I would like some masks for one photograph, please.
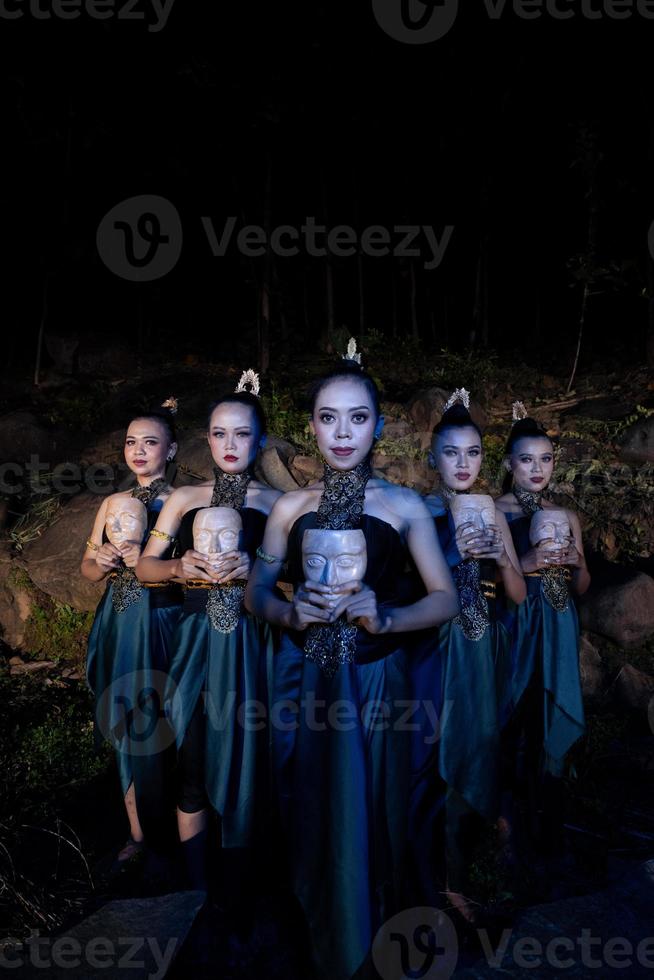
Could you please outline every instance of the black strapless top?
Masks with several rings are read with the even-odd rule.
[[[384,520],[364,513],[358,526],[363,532],[366,540],[367,554],[367,566],[364,580],[375,592],[379,601],[388,603],[398,599],[402,591],[402,579],[406,561],[406,550],[399,532]],[[288,561],[289,579],[295,586],[304,580],[302,565],[302,542],[304,530],[317,528],[317,512],[308,512],[296,520],[291,529],[288,541]]]
[[[243,529],[241,545],[241,549],[249,554],[250,558],[254,561],[257,549],[261,544],[264,534],[267,515],[257,509],[245,507],[240,510],[243,524]],[[183,515],[178,533],[179,552],[182,556],[187,550],[193,550],[193,521],[198,511],[205,508],[198,507],[188,511]]]
[[[507,520],[518,558],[522,558],[532,547],[529,538],[531,516],[526,515],[522,515],[509,521],[507,514]]]

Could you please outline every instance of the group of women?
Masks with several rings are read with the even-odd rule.
[[[223,853],[261,845],[284,849],[286,876],[304,912],[317,975],[344,980],[366,970],[376,931],[392,914],[411,903],[444,900],[463,930],[478,925],[479,910],[470,896],[468,876],[473,849],[484,827],[497,822],[505,854],[513,853],[515,821],[513,801],[521,770],[542,793],[555,793],[567,751],[583,731],[576,612],[569,592],[582,593],[589,585],[578,518],[568,510],[566,536],[530,543],[532,514],[557,508],[544,496],[553,470],[553,444],[543,429],[527,416],[514,421],[506,446],[507,487],[482,520],[455,519],[457,499],[474,489],[483,459],[482,434],[468,411],[468,392],[456,390],[433,434],[429,459],[440,479],[427,497],[373,475],[370,458],[383,428],[378,389],[355,356],[341,361],[309,391],[310,426],[325,467],[321,481],[282,495],[253,477],[253,465],[267,434],[256,379],[211,406],[207,435],[216,481],[171,490],[163,475],[176,450],[173,418],[168,407],[133,418],[126,432],[125,458],[137,481],[133,490],[109,496],[100,507],[81,567],[84,576],[108,582],[89,641],[88,678],[96,697],[96,727],[115,744],[131,834],[117,860],[128,861],[154,838],[165,795],[165,745],[123,739],[137,706],[147,716],[157,674],[166,677],[155,722],[164,716],[176,746],[177,821],[190,886],[207,888],[206,858],[212,811],[218,814]],[[142,541],[113,535],[111,521],[134,512],[133,497],[145,508]]]

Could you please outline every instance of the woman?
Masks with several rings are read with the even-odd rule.
[[[254,372],[246,372],[235,392],[219,400],[210,409],[207,438],[214,464],[215,481],[177,489],[166,503],[136,571],[142,581],[183,580],[185,587],[182,613],[174,639],[174,654],[169,668],[170,688],[166,700],[177,743],[180,781],[177,816],[191,886],[202,888],[207,886],[206,857],[208,806],[212,806],[222,818],[221,836],[224,848],[245,848],[254,843],[259,822],[265,817],[268,737],[265,724],[249,722],[240,706],[251,701],[266,706],[272,651],[271,628],[242,610],[243,587],[262,539],[267,516],[279,493],[253,478],[252,469],[258,450],[265,443],[266,421],[258,393],[258,380]],[[207,554],[194,546],[194,519],[205,508],[231,508],[239,512],[242,525],[242,542],[225,553]],[[179,557],[169,560],[164,555],[171,542],[176,539]],[[245,389],[246,380],[253,385],[253,393]]]
[[[116,747],[119,772],[130,829],[130,836],[116,858],[119,866],[137,855],[144,848],[144,826],[150,839],[159,835],[164,789],[163,734],[156,721],[159,708],[155,693],[163,693],[162,678],[167,666],[172,635],[180,609],[181,591],[172,583],[165,587],[141,588],[133,572],[145,540],[172,491],[165,478],[166,464],[174,458],[177,447],[174,424],[175,400],[170,398],[162,407],[134,418],[127,428],[124,451],[126,464],[137,477],[134,489],[110,495],[100,505],[81,565],[82,575],[92,582],[107,580],[107,587],[97,609],[88,644],[87,680],[95,696],[96,741],[104,737]],[[139,527],[139,507],[147,510]],[[138,528],[138,540],[133,540],[132,528]]]
[[[468,411],[469,393],[458,388],[446,405],[442,418],[434,429],[429,460],[441,477],[441,491],[426,498],[426,503],[435,520],[438,536],[457,588],[461,613],[438,632],[438,654],[441,664],[442,729],[438,747],[438,770],[445,785],[445,859],[446,893],[451,904],[467,923],[474,924],[479,919],[473,904],[465,897],[469,892],[468,871],[472,847],[485,821],[495,820],[498,811],[500,700],[510,638],[495,614],[496,581],[501,581],[506,594],[516,603],[522,603],[527,591],[505,517],[492,507],[490,497],[465,499],[478,479],[483,457],[482,434]],[[461,511],[461,522],[454,523],[453,513]]]
[[[280,805],[290,851],[292,883],[306,915],[316,962],[321,974],[334,980],[351,977],[366,961],[376,930],[397,906],[400,871],[404,859],[407,779],[407,679],[402,633],[433,626],[458,612],[454,590],[427,510],[416,493],[371,475],[370,454],[383,426],[377,387],[356,361],[345,360],[333,372],[317,382],[312,388],[310,427],[324,461],[324,479],[306,488],[285,494],[274,506],[245,596],[251,611],[285,630],[276,663],[273,734]],[[303,574],[303,540],[316,529],[364,532],[366,558],[364,578],[340,584]],[[410,555],[422,577],[427,594],[413,605],[399,605],[397,591]],[[284,601],[275,594],[275,583],[285,560],[295,589],[292,601]],[[361,550],[355,557],[344,555],[343,560],[362,567]],[[324,534],[317,539],[325,551],[331,546]],[[305,554],[305,568],[315,559]]]
[[[513,669],[509,690],[513,713],[506,732],[505,758],[513,773],[508,782],[515,776],[515,758],[520,737],[524,738],[526,747],[524,762],[533,794],[540,783],[542,797],[538,804],[547,811],[543,831],[547,834],[560,821],[561,799],[559,778],[564,770],[566,753],[583,732],[585,727],[579,668],[579,631],[577,614],[569,593],[581,595],[589,588],[590,578],[585,562],[580,524],[574,511],[557,507],[544,497],[555,467],[553,445],[543,428],[527,415],[521,402],[514,403],[514,422],[506,444],[504,464],[507,470],[503,494],[495,503],[506,516],[527,583],[528,598],[518,611],[514,636]],[[552,542],[544,540],[534,546],[530,542],[530,525],[534,514],[544,510],[565,510],[571,536],[561,548],[552,550]],[[510,844],[512,818],[507,810],[505,833]]]

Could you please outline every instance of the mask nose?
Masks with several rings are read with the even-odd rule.
[[[331,561],[327,561],[324,566],[321,578],[321,583],[330,586],[337,584],[337,576],[335,564]]]

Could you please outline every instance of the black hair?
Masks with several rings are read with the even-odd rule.
[[[175,423],[175,414],[168,408],[160,405],[152,409],[137,413],[131,418],[130,423],[139,419],[154,420],[160,423],[165,429],[171,443],[177,442],[176,428]]]
[[[463,403],[457,402],[447,409],[443,414],[440,420],[433,429],[432,438],[442,435],[448,429],[455,428],[472,427],[478,434],[481,442],[482,438],[482,433],[480,428],[473,420],[468,410]]]
[[[307,407],[312,416],[318,397],[323,388],[329,384],[341,378],[352,379],[359,381],[363,384],[371,400],[374,411],[377,418],[381,415],[381,410],[379,390],[374,380],[356,361],[344,359],[329,372],[313,382],[309,389],[307,399]]]
[[[507,457],[511,455],[516,444],[521,438],[545,438],[554,446],[553,440],[542,426],[534,419],[528,416],[516,421],[513,425],[508,436],[504,451],[504,456]],[[512,474],[508,471],[504,478],[502,486],[502,492],[505,493],[509,492],[512,486]]]
[[[263,406],[259,397],[248,391],[243,391],[231,393],[218,399],[210,405],[208,414],[207,427],[210,428],[211,417],[216,408],[224,404],[233,404],[246,405],[252,409],[262,436],[267,433],[267,422]]]

